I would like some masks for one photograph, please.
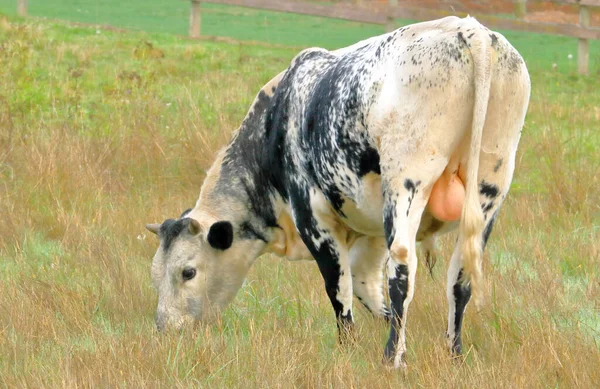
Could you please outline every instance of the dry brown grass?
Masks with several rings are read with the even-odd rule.
[[[259,260],[230,309],[217,325],[189,333],[158,336],[152,326],[156,297],[150,285],[149,267],[157,242],[145,233],[144,224],[173,217],[195,202],[205,171],[219,146],[227,141],[232,130],[238,126],[258,88],[285,65],[294,51],[205,43],[187,43],[156,37],[153,48],[162,51],[165,57],[140,55],[140,36],[111,34],[97,38],[92,31],[58,26],[17,24],[4,20],[0,24],[0,168],[0,385],[11,388],[77,387],[279,387],[552,388],[595,388],[600,380],[599,251],[598,117],[598,81],[535,71],[532,104],[520,147],[515,181],[486,252],[487,303],[479,313],[468,307],[465,324],[465,357],[453,362],[445,351],[445,263],[440,260],[432,278],[420,268],[415,299],[410,308],[408,334],[408,372],[386,371],[379,363],[388,328],[358,307],[358,342],[342,348],[336,343],[335,322],[314,262],[290,263],[267,256]],[[451,236],[442,241],[442,251],[448,259]],[[571,86],[561,91],[546,86],[560,82]]]

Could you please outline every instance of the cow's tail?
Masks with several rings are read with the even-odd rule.
[[[480,306],[481,301],[482,277],[482,235],[484,227],[483,214],[479,199],[478,171],[482,136],[489,99],[491,82],[491,46],[489,40],[489,35],[478,26],[477,31],[472,40],[470,49],[474,65],[475,93],[470,145],[467,169],[465,202],[462,211],[460,230],[462,250],[462,264],[463,268],[461,282],[470,284],[472,295],[476,306]]]

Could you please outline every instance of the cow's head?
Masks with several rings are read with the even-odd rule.
[[[253,262],[261,253],[266,244],[263,240],[240,238],[240,227],[227,220],[215,220],[211,215],[190,217],[185,211],[178,220],[169,219],[160,224],[147,224],[146,228],[159,236],[160,243],[153,260],[151,274],[153,283],[158,295],[158,304],[155,318],[157,329],[161,331],[168,329],[179,329],[186,325],[200,321],[209,322],[216,318],[219,314],[233,299],[240,288]]]

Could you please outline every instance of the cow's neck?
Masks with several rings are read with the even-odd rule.
[[[281,77],[281,73],[264,86],[258,94],[240,127],[229,144],[219,152],[204,181],[194,213],[204,213],[215,219],[228,220],[237,224],[248,233],[251,238],[253,234],[260,239],[268,239],[268,229],[277,226],[277,219],[283,204],[268,178],[268,172],[264,171],[261,161],[265,145],[265,120],[266,112],[275,89]]]

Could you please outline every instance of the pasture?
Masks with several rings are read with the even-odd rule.
[[[155,293],[150,283],[150,263],[159,242],[143,225],[176,216],[195,203],[207,168],[242,120],[260,87],[288,64],[301,46],[337,47],[377,33],[371,27],[332,21],[334,36],[329,42],[327,32],[300,35],[310,23],[302,17],[288,19],[290,39],[274,42],[294,47],[230,42],[191,41],[168,33],[173,31],[119,32],[41,20],[25,20],[0,15],[0,314],[0,387],[31,387],[321,387],[594,388],[600,380],[600,154],[600,109],[599,44],[592,42],[590,77],[576,76],[576,62],[567,56],[576,53],[576,40],[541,35],[506,33],[527,61],[532,80],[532,97],[519,149],[514,181],[484,255],[485,305],[479,313],[468,305],[463,332],[465,355],[458,362],[449,358],[444,337],[446,323],[445,270],[454,233],[439,242],[442,255],[430,277],[421,260],[414,299],[409,309],[407,373],[382,369],[380,361],[389,326],[371,318],[356,300],[357,342],[343,347],[337,344],[335,319],[315,262],[292,263],[269,256],[260,257],[230,308],[216,325],[180,334],[158,335],[154,328]],[[251,39],[268,41],[269,30]]]

